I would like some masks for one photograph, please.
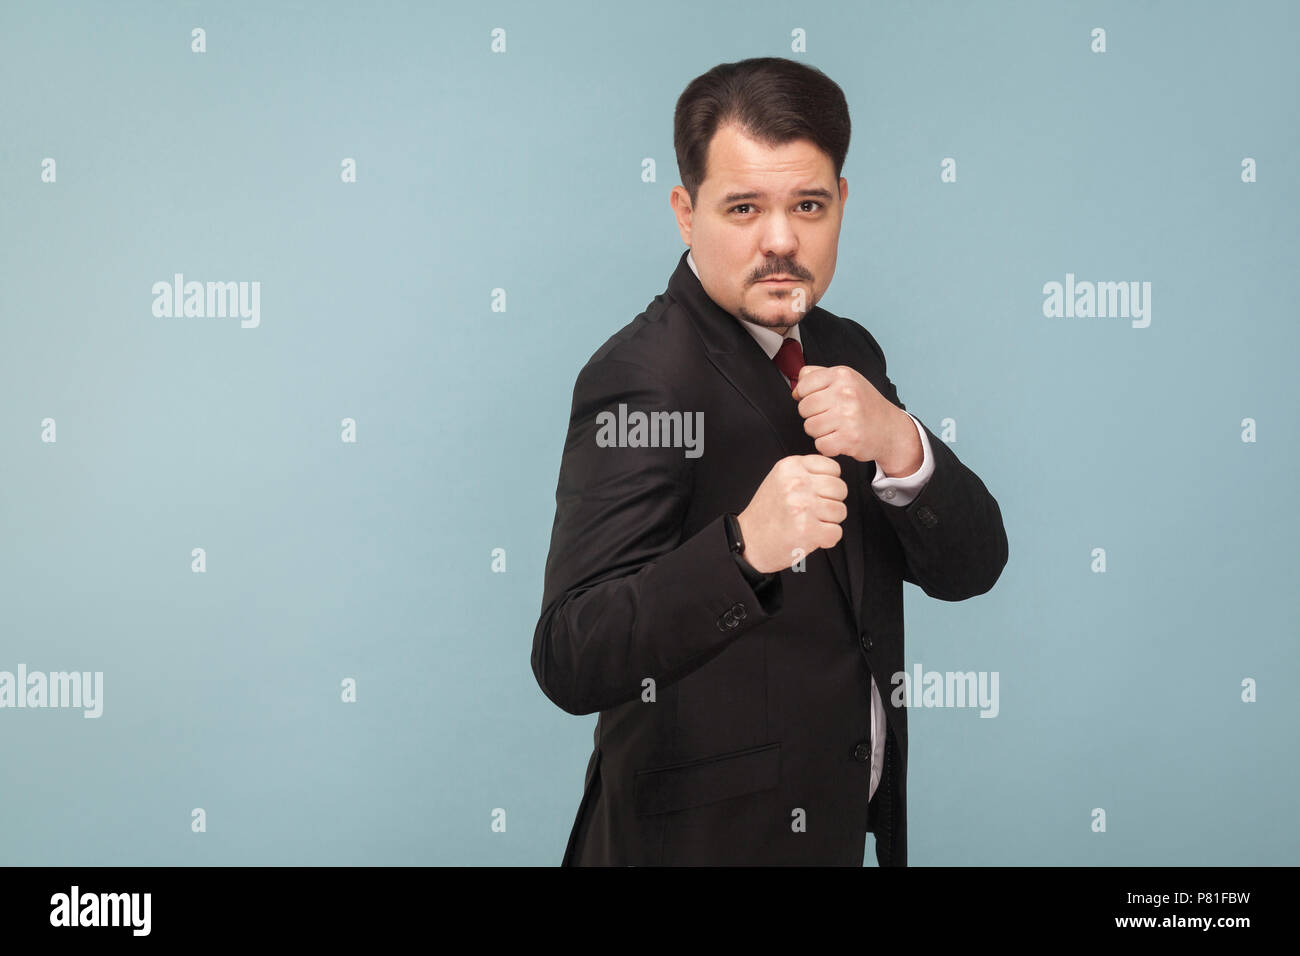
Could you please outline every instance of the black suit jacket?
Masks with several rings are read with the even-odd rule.
[[[849,491],[842,540],[833,548],[812,551],[803,571],[783,570],[755,589],[729,551],[723,515],[743,510],[775,462],[783,456],[818,453],[781,373],[739,321],[711,300],[682,254],[665,292],[596,351],[577,376],[559,478],[540,618],[532,642],[532,669],[545,695],[570,714],[599,713],[583,794],[563,865],[862,864],[867,830],[875,833],[880,865],[906,865],[906,708],[891,706],[891,676],[904,668],[903,581],[911,581],[932,597],[955,602],[990,590],[1006,564],[1008,545],[998,504],[977,475],[927,429],[935,471],[922,491],[906,508],[880,502],[870,487],[876,464],[837,457]],[[851,366],[903,410],[876,340],[857,323],[814,306],[799,325],[806,363]],[[703,454],[690,458],[682,447],[599,447],[597,414],[618,413],[621,402],[628,411],[703,412]],[[887,714],[886,760],[878,789],[869,806],[870,682],[874,674]]]

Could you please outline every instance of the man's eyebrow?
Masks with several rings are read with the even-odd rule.
[[[792,190],[791,196],[805,198],[816,198],[821,199],[829,203],[834,200],[834,195],[827,189],[819,187]],[[757,199],[767,199],[767,193],[759,191],[729,193],[720,201],[724,204],[728,204]]]

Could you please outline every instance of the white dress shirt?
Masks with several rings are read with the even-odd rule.
[[[928,437],[917,419],[909,414],[917,428],[923,450],[923,462],[913,475],[899,477],[886,477],[878,464],[871,488],[882,501],[894,506],[901,507],[911,503],[928,481],[934,469]],[[871,733],[873,749],[870,768],[869,799],[874,795],[882,773],[884,757],[884,735],[877,730],[885,726],[885,715],[876,677],[873,673],[871,700]],[[782,335],[771,329],[737,318],[741,325],[759,344],[770,359],[774,358],[784,339]],[[801,344],[798,323],[787,331],[786,335]],[[698,278],[699,273],[692,255],[688,252],[686,261]]]

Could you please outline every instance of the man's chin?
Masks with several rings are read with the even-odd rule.
[[[776,315],[761,313],[744,312],[741,317],[754,324],[767,328],[788,328],[797,324],[804,315],[791,313]]]

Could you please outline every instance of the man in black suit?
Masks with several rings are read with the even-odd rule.
[[[865,328],[816,306],[832,278],[848,183],[840,175],[851,128],[842,90],[819,71],[787,59],[762,58],[718,66],[690,83],[677,103],[674,141],[683,182],[670,197],[686,245],[663,293],[595,352],[577,377],[556,495],[557,505],[531,664],[543,693],[568,713],[599,713],[583,794],[563,865],[804,864],[862,865],[867,831],[872,831],[880,865],[906,865],[907,710],[889,705],[891,676],[904,670],[902,582],[911,581],[932,597],[954,602],[987,592],[1001,575],[1008,547],[999,507],[980,479],[900,403],[879,344]]]

